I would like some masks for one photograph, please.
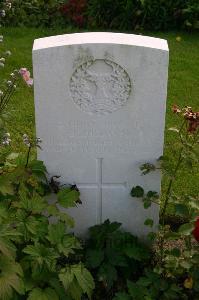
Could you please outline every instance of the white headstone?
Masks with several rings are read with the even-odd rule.
[[[86,233],[88,227],[102,222],[108,218],[112,221],[122,222],[124,228],[139,236],[145,236],[148,230],[144,224],[146,218],[154,218],[154,226],[158,224],[159,207],[155,205],[148,209],[144,209],[140,199],[133,199],[130,195],[131,187],[141,184],[146,190],[160,191],[161,175],[158,171],[142,177],[139,168],[142,163],[155,161],[162,155],[163,149],[165,112],[167,88],[168,46],[165,40],[138,35],[114,33],[99,33],[93,32],[62,35],[35,40],[33,51],[34,81],[37,136],[43,139],[42,150],[38,152],[38,157],[45,162],[50,175],[60,175],[63,183],[75,183],[80,190],[82,203],[78,208],[70,209],[70,213],[75,219],[76,224],[75,231],[81,235]]]

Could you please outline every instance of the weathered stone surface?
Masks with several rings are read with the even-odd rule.
[[[145,211],[140,200],[132,199],[129,194],[132,186],[141,185],[147,190],[160,191],[161,174],[157,171],[145,176],[140,175],[139,165],[145,162],[153,162],[162,155],[163,148],[165,109],[167,85],[168,53],[168,46],[165,40],[129,34],[111,33],[77,33],[39,39],[34,42],[33,56],[35,91],[35,101],[37,136],[43,139],[42,151],[37,154],[46,164],[50,175],[61,175],[62,183],[76,183],[80,191],[83,204],[74,209],[70,209],[70,213],[75,217],[76,224],[75,231],[81,235],[86,233],[87,228],[108,218],[112,221],[122,222],[124,228],[140,236],[145,236],[148,230],[143,224],[146,218],[153,218],[156,226],[158,222],[159,208],[155,205]]]

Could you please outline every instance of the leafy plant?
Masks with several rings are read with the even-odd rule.
[[[181,288],[175,283],[170,279],[166,279],[161,277],[162,276],[152,271],[147,271],[145,275],[145,276],[140,277],[136,282],[133,282],[127,281],[127,286],[128,292],[117,293],[113,300],[134,300],[151,299],[156,300],[160,299],[164,300],[185,299],[187,298],[183,296],[181,292],[182,288]]]
[[[149,263],[150,251],[146,246],[139,242],[137,238],[127,232],[122,231],[120,228],[121,224],[116,222],[111,223],[108,219],[103,224],[94,226],[89,229],[90,235],[88,241],[86,242],[85,255],[87,267],[92,270],[92,272],[102,291],[105,290],[110,293],[110,290],[117,290],[119,285],[123,284],[127,278],[133,278],[141,274],[144,266]]]
[[[115,0],[113,6],[113,1],[97,0],[90,0],[88,3],[88,20],[90,26],[106,28],[112,28],[122,30],[131,30],[133,29],[138,30],[142,29],[163,30],[174,28],[198,28],[199,6],[197,0],[177,0],[173,1],[161,0]]]
[[[8,25],[12,24],[12,26],[28,26],[32,27],[37,26],[53,26],[62,25],[63,23],[59,9],[63,1],[55,0],[39,0],[37,1],[33,0],[29,1],[17,0],[12,0],[12,6],[8,13],[7,17],[4,22],[4,24]]]
[[[76,205],[79,198],[79,191],[69,187],[61,188],[57,194],[52,194],[54,201],[49,205],[47,195],[50,190],[46,177],[46,169],[42,162],[25,158],[21,153],[14,160],[15,155],[10,156],[5,161],[1,169],[0,198],[0,251],[2,260],[0,264],[1,273],[0,284],[4,285],[0,292],[0,299],[11,299],[20,294],[23,299],[53,299],[80,299],[85,292],[90,299],[94,283],[91,275],[81,262],[77,262],[73,257],[76,250],[81,249],[80,241],[66,230],[74,226],[71,217],[59,210],[58,205],[68,207]],[[33,146],[31,141],[29,148]],[[52,217],[54,221],[50,222]]]
[[[199,159],[198,137],[199,127],[199,112],[194,112],[191,107],[180,108],[174,104],[172,111],[182,120],[180,128],[174,127],[168,129],[178,136],[178,143],[175,147],[176,162],[173,169],[164,157],[161,158],[161,168],[167,178],[168,185],[165,193],[161,199],[152,191],[145,193],[142,187],[138,186],[132,188],[131,195],[133,197],[141,198],[146,209],[154,202],[161,205],[161,221],[158,232],[152,236],[156,243],[155,259],[156,263],[153,270],[157,276],[161,276],[167,286],[171,282],[171,291],[169,287],[169,296],[164,292],[160,299],[179,299],[178,292],[180,293],[180,299],[197,299],[199,288],[198,273],[199,263],[198,246],[197,242],[194,242],[193,237],[198,241],[198,224],[199,208],[198,197],[194,197],[186,194],[176,195],[174,191],[174,185],[178,174],[181,168],[189,166],[190,169],[198,167]],[[166,221],[166,215],[169,207],[174,211],[174,216],[183,218],[184,222],[174,232]],[[149,162],[140,167],[143,174],[147,174],[152,171],[156,171],[156,166],[152,166]],[[153,226],[153,220],[149,219],[145,221],[145,226]],[[156,295],[154,299],[159,299],[160,295]],[[177,287],[174,283],[177,276]],[[139,280],[134,287],[138,288]],[[149,296],[146,292],[144,296]],[[139,299],[139,297],[134,299]]]

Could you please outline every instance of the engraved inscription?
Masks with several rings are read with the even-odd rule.
[[[85,62],[77,67],[72,76],[70,82],[70,90],[72,98],[75,104],[83,111],[88,113],[92,113],[101,115],[105,114],[110,113],[119,109],[126,104],[130,94],[131,90],[131,82],[128,74],[121,66],[114,62],[108,59],[95,59]]]

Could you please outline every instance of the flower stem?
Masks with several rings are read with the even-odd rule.
[[[27,158],[25,168],[27,168],[29,161],[31,149],[31,146],[29,146],[27,154]]]

